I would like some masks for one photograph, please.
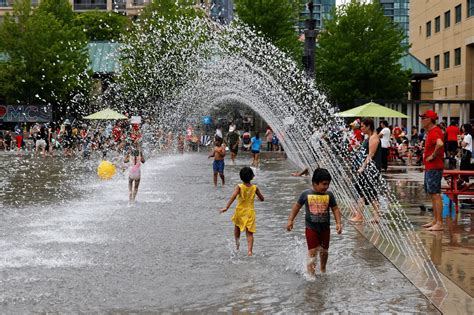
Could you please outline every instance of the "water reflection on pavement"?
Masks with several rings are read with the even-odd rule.
[[[332,234],[328,273],[317,277],[316,281],[308,281],[304,276],[306,253],[304,237],[304,215],[298,215],[294,232],[286,233],[284,228],[290,207],[301,191],[309,186],[310,178],[296,178],[289,176],[293,168],[287,161],[265,160],[255,179],[266,198],[266,202],[257,204],[257,232],[255,236],[255,257],[247,258],[244,239],[241,253],[233,251],[233,229],[229,214],[219,215],[217,209],[225,204],[238,180],[238,170],[249,162],[248,156],[240,155],[236,166],[226,165],[228,186],[215,189],[211,183],[211,162],[204,154],[188,154],[181,156],[161,156],[145,162],[136,205],[128,207],[127,178],[120,173],[112,181],[99,181],[94,174],[98,161],[84,163],[80,160],[18,158],[0,155],[1,171],[0,209],[2,237],[0,241],[0,312],[207,312],[264,312],[273,313],[358,312],[362,313],[403,312],[438,313],[435,309],[413,285],[364,238],[346,223],[343,235]]]
[[[431,201],[428,195],[424,193],[423,186],[423,172],[417,168],[409,168],[395,167],[393,172],[385,175],[391,186],[416,229],[431,258],[439,271],[474,298],[474,225],[473,221],[474,209],[470,209],[468,205],[461,207],[460,212],[456,215],[454,211],[451,215],[445,215],[444,222],[445,226],[445,230],[441,232],[432,232],[421,228],[422,224],[429,222],[433,214],[431,210]],[[421,211],[420,205],[425,205],[428,211]]]

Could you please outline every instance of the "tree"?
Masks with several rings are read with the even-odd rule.
[[[409,89],[410,83],[410,73],[402,70],[399,60],[405,52],[405,48],[401,44],[404,35],[402,30],[388,18],[384,16],[380,4],[376,2],[368,4],[353,0],[349,3],[338,7],[333,11],[333,18],[325,21],[325,30],[319,35],[319,47],[316,52],[316,78],[319,84],[326,89],[330,97],[340,105],[341,109],[352,107],[355,99],[402,99]]]
[[[196,17],[200,15],[200,11],[196,10],[193,6],[194,2],[193,0],[152,0],[149,5],[146,6],[143,11],[140,15],[140,19],[143,20],[149,19],[158,16],[162,17],[168,20],[172,20],[174,21],[184,17],[187,18],[192,18]]]
[[[124,15],[112,12],[92,11],[78,13],[74,19],[74,25],[83,30],[90,41],[118,41],[123,33],[124,34],[130,25],[130,20]]]
[[[79,100],[87,97],[90,82],[87,69],[88,65],[88,57],[86,49],[86,39],[83,33],[71,26],[73,20],[68,20],[67,16],[72,17],[73,15],[63,15],[66,19],[59,18],[56,14],[45,9],[42,4],[50,4],[48,0],[42,2],[38,9],[32,11],[30,0],[15,1],[14,16],[8,15],[0,26],[0,51],[6,54],[8,58],[6,62],[0,63],[0,94],[4,95],[8,102],[26,104],[48,104],[52,105],[55,118],[58,119],[66,114],[67,108],[73,106]],[[69,2],[62,2],[66,9],[55,7],[56,12],[66,12],[68,7],[72,12]],[[18,23],[14,20],[18,17]]]
[[[299,42],[296,30],[296,24],[298,19],[299,11],[294,9],[299,7],[300,0],[236,0],[236,12],[240,19],[245,23],[253,26],[271,40],[273,44],[293,57],[293,59],[300,62],[302,54],[302,43]]]
[[[135,111],[137,107],[144,108],[152,106],[154,110],[159,111],[161,107],[175,90],[187,82],[191,73],[191,66],[204,51],[199,51],[198,47],[207,41],[209,32],[208,25],[202,20],[194,19],[204,13],[190,5],[193,1],[187,0],[153,0],[144,10],[132,27],[128,35],[125,39],[121,50],[122,64],[122,70],[117,79],[117,84],[105,94],[107,101],[125,104],[127,110]],[[177,40],[181,35],[184,40]],[[117,97],[123,98],[119,101]],[[121,91],[116,93],[116,89]]]

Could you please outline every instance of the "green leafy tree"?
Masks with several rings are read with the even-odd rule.
[[[0,26],[0,51],[8,56],[7,61],[0,64],[0,94],[4,95],[8,102],[27,104],[52,104],[55,120],[59,118],[72,110],[88,97],[89,82],[88,61],[85,35],[76,28],[72,27],[72,20],[58,18],[54,12],[49,12],[41,5],[49,4],[49,0],[43,1],[37,10],[31,10],[30,0],[24,0],[15,2],[14,16],[8,15]],[[61,1],[65,7],[71,9],[69,3]],[[62,11],[55,7],[56,12],[66,12],[67,10]],[[69,18],[74,16],[66,14]],[[17,16],[18,22],[14,21]]]
[[[189,64],[196,60],[198,54],[202,53],[197,47],[207,40],[208,30],[203,21],[199,22],[194,18],[205,15],[203,11],[191,5],[194,1],[184,0],[153,0],[144,10],[132,27],[130,33],[123,37],[124,45],[121,50],[122,62],[122,69],[115,88],[119,87],[121,91],[117,93],[113,90],[105,96],[109,102],[127,104],[125,110],[134,110],[134,106],[145,108],[150,105],[159,111],[160,107],[155,104],[164,104],[166,100],[177,87],[185,84],[189,78]],[[189,40],[177,41],[172,39],[178,34]],[[117,97],[124,98],[118,101]]]
[[[192,18],[203,15],[202,11],[197,10],[193,5],[195,1],[191,0],[152,0],[149,5],[146,6],[143,11],[140,15],[140,20],[152,19],[158,17],[162,17],[168,20],[176,20],[184,18]]]
[[[87,12],[80,13],[75,16],[74,23],[77,27],[83,30],[90,41],[118,41],[123,34],[125,34],[130,24],[130,20],[124,15],[112,12],[94,11],[89,11]]]
[[[298,35],[296,31],[296,25],[298,20],[300,0],[236,0],[236,13],[243,22],[249,25],[253,26],[271,40],[274,45],[291,55],[293,59],[300,62],[302,54],[302,44],[298,40]]]
[[[73,22],[75,13],[72,10],[71,3],[70,5],[69,0],[41,0],[40,5],[37,10],[37,12],[46,13],[52,14],[57,20],[64,24],[70,25]]]
[[[410,73],[402,70],[399,60],[405,52],[405,48],[401,44],[404,35],[402,30],[388,18],[384,16],[380,4],[376,2],[368,4],[353,0],[349,3],[338,7],[333,11],[333,18],[325,21],[325,29],[319,36],[319,47],[316,52],[316,77],[319,84],[326,88],[330,97],[340,105],[341,109],[351,108],[355,99],[402,99],[409,90],[410,84]]]

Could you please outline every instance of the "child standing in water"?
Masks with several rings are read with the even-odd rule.
[[[220,213],[226,212],[237,197],[237,204],[235,212],[232,217],[232,221],[234,224],[234,235],[236,243],[236,249],[239,250],[240,244],[240,236],[241,232],[246,231],[248,246],[248,256],[253,256],[253,243],[254,239],[252,234],[256,232],[256,216],[254,206],[255,194],[259,199],[260,201],[264,201],[264,197],[257,186],[252,184],[251,181],[254,177],[254,173],[250,167],[245,167],[240,170],[240,177],[243,182],[242,184],[237,185],[232,195],[225,208],[220,209]]]
[[[218,179],[217,177],[219,173],[219,175],[222,181],[222,185],[225,185],[224,169],[225,165],[224,162],[224,158],[226,154],[225,148],[222,144],[222,138],[221,138],[217,136],[215,138],[215,145],[212,152],[208,157],[209,158],[214,157],[213,168],[213,176],[214,186],[217,187],[217,181]]]
[[[124,161],[126,163],[131,163],[129,171],[129,203],[133,203],[135,200],[140,182],[141,176],[141,164],[146,162],[143,155],[139,149],[134,145],[131,150],[131,154],[127,154]]]
[[[294,205],[289,216],[287,226],[287,232],[293,229],[294,220],[302,206],[305,205],[306,211],[305,219],[306,223],[305,233],[308,247],[308,260],[307,269],[310,276],[315,276],[315,263],[317,254],[320,249],[320,268],[322,273],[326,272],[326,266],[328,258],[328,252],[330,236],[330,219],[329,208],[331,208],[336,221],[336,231],[339,235],[342,231],[341,214],[336,202],[334,195],[328,190],[331,179],[331,174],[325,169],[319,168],[314,171],[312,178],[312,189],[305,190],[300,196],[298,200]]]

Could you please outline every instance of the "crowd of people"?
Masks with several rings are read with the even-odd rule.
[[[423,163],[423,155],[427,133],[423,127],[420,129],[416,126],[412,127],[409,133],[404,126],[390,125],[386,120],[382,120],[375,132],[380,139],[381,151],[380,171],[387,171],[389,160],[394,160],[410,166],[412,165],[421,166]],[[471,169],[472,143],[472,125],[469,123],[459,126],[453,119],[448,127],[445,122],[436,123],[443,132],[444,151],[448,169],[453,169],[459,168],[465,170]],[[357,119],[349,125],[352,132],[352,136],[350,144],[350,149],[355,149],[360,147],[364,140],[364,135],[361,129],[361,119]]]
[[[432,110],[428,110],[420,115],[422,126],[420,130],[414,125],[409,135],[406,129],[395,126],[389,126],[388,121],[381,121],[377,130],[372,119],[366,118],[361,121],[357,120],[350,124],[352,132],[349,150],[357,150],[362,147],[363,157],[362,162],[357,172],[356,187],[362,199],[366,205],[371,204],[374,210],[373,221],[378,222],[378,201],[374,184],[375,176],[367,173],[366,168],[371,162],[379,172],[387,171],[389,158],[399,159],[404,163],[410,165],[415,158],[417,166],[423,163],[425,173],[424,182],[425,192],[430,195],[433,206],[434,217],[432,221],[422,226],[431,231],[443,230],[442,213],[443,207],[441,193],[441,183],[444,169],[472,170],[471,160],[472,156],[472,125],[467,123],[460,126],[453,120],[448,127],[445,122],[438,122],[438,114]],[[358,207],[354,212],[351,221],[356,222],[365,221]],[[456,186],[463,188],[469,181],[469,176],[462,176]]]

